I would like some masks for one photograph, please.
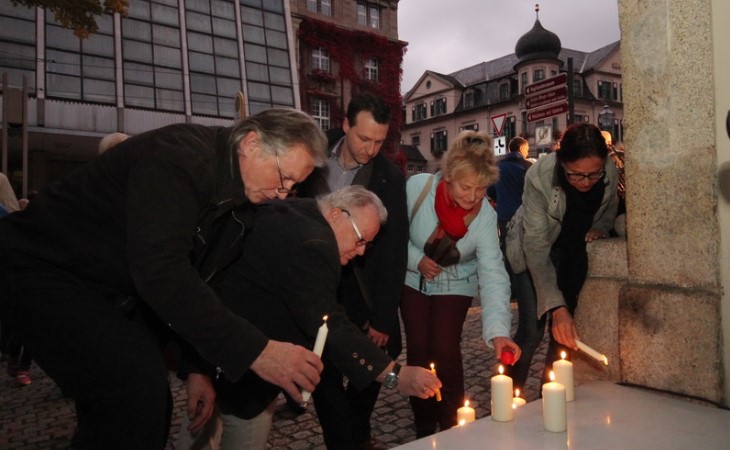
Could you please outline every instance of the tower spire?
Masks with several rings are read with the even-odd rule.
[[[536,14],[536,20],[539,20],[539,11],[540,9],[539,4],[535,4],[535,9],[534,7]]]

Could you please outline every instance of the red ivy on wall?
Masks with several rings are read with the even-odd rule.
[[[328,50],[330,57],[339,65],[339,73],[335,75],[342,81],[346,80],[351,83],[354,93],[368,91],[381,96],[391,109],[391,120],[388,136],[382,150],[392,159],[399,153],[400,131],[402,120],[400,85],[402,74],[401,66],[405,49],[404,42],[389,40],[383,36],[363,31],[347,30],[330,23],[305,17],[299,25],[298,34],[301,43],[312,49],[321,47]],[[378,83],[363,78],[363,74],[360,68],[362,61],[371,58],[378,58]],[[320,84],[308,81],[306,77],[301,77],[304,89],[308,95],[325,96],[332,96],[331,92],[322,92]],[[340,125],[346,112],[344,105],[331,105],[331,119],[333,124]]]

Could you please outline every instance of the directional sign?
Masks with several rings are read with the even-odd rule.
[[[551,89],[567,83],[567,73],[562,73],[558,75],[550,78],[544,79],[529,85],[525,87],[525,95],[529,95],[533,94]]]
[[[532,122],[544,119],[550,117],[565,113],[568,111],[568,106],[567,102],[562,102],[542,109],[538,109],[533,111],[528,111],[527,116],[527,121]]]
[[[544,91],[526,98],[526,108],[531,109],[541,107],[555,102],[567,100],[567,86],[563,86],[549,91]]]
[[[504,136],[500,136],[496,138],[495,137],[493,147],[495,156],[497,156],[506,155],[507,151],[506,142],[506,137]]]

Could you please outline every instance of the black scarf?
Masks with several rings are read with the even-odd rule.
[[[588,192],[581,192],[571,186],[566,177],[562,166],[558,165],[557,169],[559,182],[566,195],[566,211],[562,221],[561,232],[556,243],[560,250],[559,263],[557,269],[557,284],[562,293],[570,312],[574,312],[578,296],[587,275],[588,263],[586,248],[585,235],[591,229],[595,214],[598,210],[602,202],[605,190],[605,183],[602,178]]]

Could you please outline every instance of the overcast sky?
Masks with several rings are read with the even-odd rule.
[[[410,90],[427,69],[446,74],[513,53],[517,40],[532,28],[536,18],[534,8],[536,3],[540,4],[539,18],[542,26],[558,35],[564,48],[590,52],[620,39],[617,0],[528,0],[400,0],[398,7],[398,29],[399,39],[408,43],[403,65],[402,93]]]

